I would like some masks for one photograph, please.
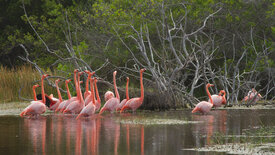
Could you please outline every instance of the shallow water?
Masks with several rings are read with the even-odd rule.
[[[250,129],[262,126],[274,126],[274,122],[275,114],[274,110],[213,110],[207,115],[191,114],[191,110],[179,111],[157,112],[143,112],[119,114],[110,114],[106,113],[101,116],[95,116],[92,118],[83,118],[75,121],[75,115],[62,115],[54,114],[41,116],[36,119],[26,118],[22,118],[18,116],[0,116],[0,154],[96,154],[142,154],[158,155],[161,154],[226,154],[215,152],[198,152],[187,149],[194,148],[199,148],[212,144],[214,136],[218,134],[227,135],[242,135],[245,129]]]

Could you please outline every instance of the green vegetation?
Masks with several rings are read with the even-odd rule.
[[[135,66],[143,66],[134,60],[133,56],[148,68],[157,68],[162,75],[153,74],[152,70],[148,70],[145,77],[156,84],[151,87],[154,93],[158,88],[159,96],[163,95],[161,89],[169,96],[174,95],[172,99],[162,100],[168,105],[172,103],[181,104],[183,99],[182,94],[189,94],[193,96],[206,96],[202,85],[207,82],[214,82],[219,89],[226,86],[233,97],[229,97],[234,102],[246,93],[249,88],[255,87],[263,92],[268,92],[267,97],[272,98],[275,90],[271,90],[274,85],[274,68],[275,62],[274,43],[275,29],[274,25],[275,17],[275,3],[271,0],[254,1],[236,0],[228,0],[221,2],[217,0],[189,0],[185,1],[177,0],[168,1],[152,0],[140,0],[134,1],[116,0],[112,1],[96,0],[86,0],[82,1],[70,0],[13,0],[2,2],[0,8],[0,65],[10,68],[17,68],[26,63],[17,57],[27,55],[19,45],[24,45],[30,54],[28,58],[46,71],[61,72],[66,74],[65,78],[69,77],[76,65],[70,62],[56,60],[72,57],[75,62],[78,58],[84,61],[94,70],[100,67],[108,61],[109,65],[98,71],[96,75],[107,81],[111,81],[110,72],[115,68],[128,72],[135,79],[136,72],[131,72]],[[0,101],[18,101],[17,95],[6,95],[10,94],[16,94],[23,79],[18,77],[14,79],[8,75],[0,75],[2,80],[14,80],[6,83],[12,82],[12,89],[0,84],[0,87],[6,89],[4,97],[0,91]],[[183,63],[190,58],[190,64],[185,68],[173,74],[174,69],[178,67],[168,37],[168,32],[172,34],[175,39],[172,44]],[[139,33],[143,35],[147,55],[152,64],[148,64],[136,42],[133,38],[138,38]],[[28,82],[24,83],[24,89],[30,89],[22,96],[30,97],[31,87],[31,82],[40,78],[36,75],[23,75],[33,77],[27,78]],[[192,85],[195,78],[196,62],[204,62],[213,52],[213,57],[204,64],[199,64],[199,79]],[[197,33],[189,36],[185,43],[176,39],[196,31],[205,24],[204,28]],[[168,31],[175,26],[180,26],[185,31],[175,30]],[[131,80],[131,85],[139,86],[139,80]],[[24,2],[27,18],[22,8]],[[193,54],[200,53],[198,60]],[[149,48],[148,41],[154,48]],[[46,50],[45,43],[51,51]],[[129,70],[123,70],[126,65]],[[208,22],[204,20],[209,16]],[[212,17],[208,15],[215,13]],[[153,50],[153,54],[148,51]],[[213,75],[212,71],[217,71]],[[235,93],[237,97],[234,99]],[[32,29],[31,24],[35,30]]]

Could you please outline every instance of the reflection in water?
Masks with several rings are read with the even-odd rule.
[[[271,110],[213,110],[208,115],[192,114],[187,110],[185,111],[158,112],[147,114],[141,113],[125,115],[125,118],[136,119],[151,117],[156,117],[166,119],[177,119],[195,121],[199,121],[201,123],[176,125],[156,125],[148,126],[137,124],[123,124],[119,123],[119,119],[124,119],[124,115],[122,116],[118,114],[89,117],[76,120],[74,115],[59,115],[55,114],[47,116],[42,116],[37,119],[33,119],[14,117],[11,121],[4,117],[0,117],[0,137],[9,137],[4,134],[9,134],[11,139],[15,135],[19,135],[18,141],[14,140],[12,144],[5,141],[0,143],[0,155],[10,150],[19,150],[12,153],[15,154],[42,154],[89,154],[93,155],[108,154],[142,154],[195,154],[192,151],[182,150],[186,148],[202,147],[206,145],[211,145],[211,140],[215,133],[221,133],[225,135],[235,135],[242,134],[242,130],[258,126],[273,126],[272,120],[275,116],[275,113]],[[12,130],[14,126],[17,130]],[[15,127],[14,124],[20,124]]]
[[[39,119],[24,119],[24,127],[30,132],[28,133],[30,137],[29,140],[30,140],[32,145],[33,145],[33,152],[36,154],[45,154],[46,135],[46,118],[42,117],[37,118]]]
[[[195,135],[196,143],[197,141],[196,147],[201,147],[199,141],[201,136],[196,134],[201,134],[206,135],[206,144],[210,146],[211,140],[212,135],[213,137],[213,133],[219,133],[226,134],[226,125],[227,111],[225,110],[215,110],[217,111],[212,111],[211,114],[205,115],[193,115],[192,118],[193,121],[201,121],[204,123],[198,123],[193,125],[194,129],[191,131],[195,132],[192,134]]]

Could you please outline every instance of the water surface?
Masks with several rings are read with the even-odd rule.
[[[207,115],[191,114],[190,110],[178,111],[156,112],[145,111],[143,112],[119,114],[110,114],[106,113],[101,116],[95,116],[91,118],[83,118],[75,121],[75,115],[61,115],[57,114],[43,115],[36,119],[26,118],[22,118],[18,116],[0,116],[0,154],[90,154],[94,155],[109,154],[136,154],[141,155],[146,154],[150,155],[169,154],[177,155],[184,154],[224,154],[226,153],[208,152],[197,152],[193,150],[186,150],[190,148],[200,148],[213,143],[213,137],[218,134],[227,135],[242,135],[245,129],[250,129],[262,126],[274,126],[275,122],[274,120],[275,116],[274,110],[213,110]]]

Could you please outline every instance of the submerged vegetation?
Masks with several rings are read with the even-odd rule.
[[[221,133],[216,133],[216,134],[212,136],[212,140],[210,145],[200,148],[196,149],[192,149],[190,150],[202,151],[206,151],[225,152],[231,154],[231,153],[236,154],[274,154],[275,152],[275,126],[258,126],[260,127],[256,127],[249,129],[243,129],[241,135],[225,135]]]

